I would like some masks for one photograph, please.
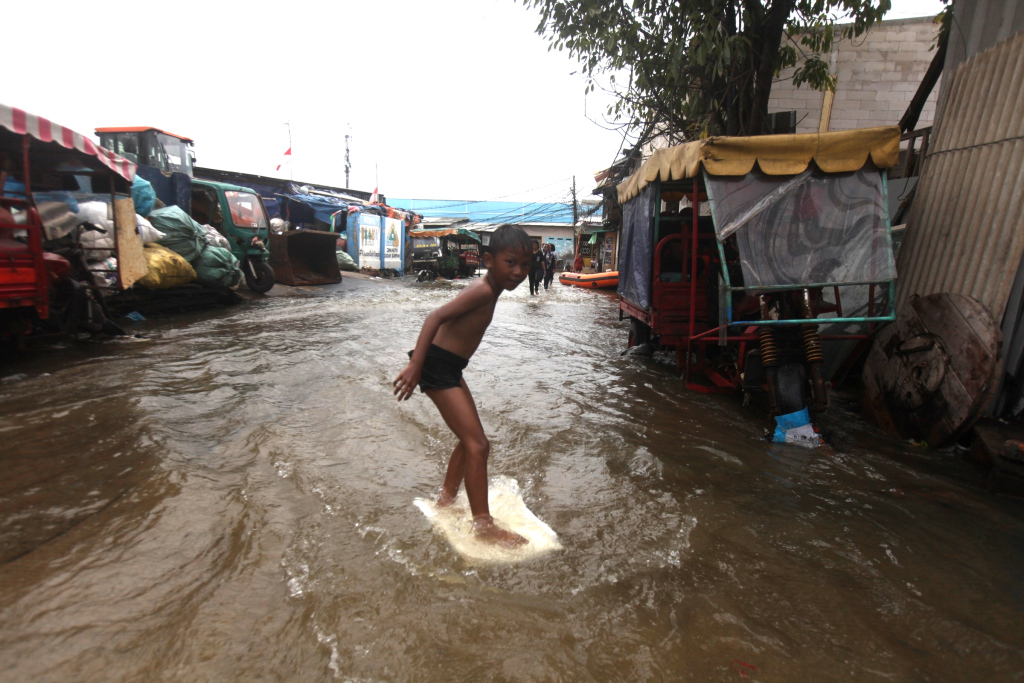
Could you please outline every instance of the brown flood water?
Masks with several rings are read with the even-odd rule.
[[[839,415],[836,449],[812,451],[760,441],[760,415],[734,397],[708,397],[685,391],[669,366],[619,355],[628,334],[609,295],[558,287],[532,300],[525,286],[501,300],[491,329],[466,374],[492,442],[491,474],[516,478],[531,509],[558,532],[564,551],[518,565],[470,567],[435,534],[411,500],[436,492],[454,441],[425,396],[398,406],[389,389],[426,313],[452,296],[451,285],[398,283],[303,299],[275,299],[230,310],[141,324],[151,340],[44,351],[0,369],[0,681],[665,681],[1007,681],[1024,679],[1024,505],[986,493],[979,470],[951,455],[924,451],[881,437],[852,413]]]

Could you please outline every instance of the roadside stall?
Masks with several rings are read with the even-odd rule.
[[[100,146],[78,133],[19,109],[0,104],[0,337],[20,339],[35,336],[71,334],[78,332],[124,334],[112,320],[103,293],[126,289],[148,273],[131,194],[136,165]]]
[[[741,138],[716,137],[659,150],[617,189],[624,209],[619,259],[620,315],[631,319],[630,345],[653,344],[674,348],[688,388],[704,392],[743,391],[766,393],[779,440],[780,417],[808,409],[823,411],[828,403],[822,341],[867,339],[877,324],[891,321],[895,269],[887,209],[887,169],[898,161],[900,132],[895,126],[832,133]],[[829,325],[831,334],[820,334],[822,325]],[[708,216],[701,216],[701,204],[708,206]]]
[[[615,270],[614,254],[617,241],[617,231],[598,228],[591,229],[587,228],[578,238],[576,253],[581,259],[584,273],[597,273]]]
[[[409,234],[412,243],[413,257],[413,269],[421,273],[426,273],[432,277],[442,276],[451,279],[457,277],[469,277],[475,275],[481,264],[480,235],[464,228],[444,228],[431,230],[411,230]]]

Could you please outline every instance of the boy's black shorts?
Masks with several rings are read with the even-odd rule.
[[[468,365],[469,361],[432,343],[424,361],[419,384],[421,391],[447,389],[461,386],[462,372]],[[408,356],[412,357],[414,351],[409,351]]]

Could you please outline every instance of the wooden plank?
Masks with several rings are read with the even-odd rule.
[[[148,265],[144,254],[142,241],[137,230],[135,207],[131,198],[115,199],[114,207],[117,235],[117,257],[121,283],[122,288],[128,288],[148,272]]]

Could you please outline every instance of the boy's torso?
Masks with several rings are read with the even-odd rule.
[[[440,327],[434,339],[434,344],[463,358],[469,359],[477,349],[487,328],[492,319],[497,299],[495,295],[488,303],[465,314],[449,321]],[[473,283],[469,287],[489,286],[483,278]]]

